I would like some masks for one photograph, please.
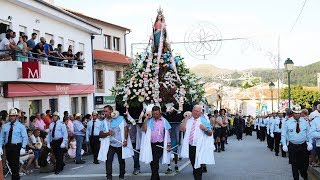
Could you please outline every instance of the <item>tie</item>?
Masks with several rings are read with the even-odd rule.
[[[8,137],[8,144],[11,144],[12,140],[13,127],[14,123],[12,121],[11,124],[9,125],[11,125]]]
[[[52,138],[56,137],[55,136],[56,124],[56,122],[54,122],[54,124],[54,125],[52,133]]]
[[[192,145],[193,143],[194,134],[195,130],[196,120],[194,119],[191,130],[189,138],[189,144]]]
[[[264,120],[262,118],[262,124],[264,124]]]
[[[299,133],[300,131],[299,122],[297,122],[296,129],[296,133]]]
[[[95,121],[93,121],[92,129],[91,136],[94,136],[94,127]]]
[[[282,118],[281,120],[280,118],[279,129],[281,129],[282,125]]]

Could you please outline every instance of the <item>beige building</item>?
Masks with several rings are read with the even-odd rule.
[[[131,64],[131,59],[126,56],[126,37],[131,31],[130,29],[121,26],[106,22],[102,20],[87,16],[81,13],[65,9],[69,12],[88,21],[102,29],[102,35],[96,35],[93,41],[94,70],[95,93],[94,94],[94,109],[98,110],[102,110],[105,105],[110,105],[115,106],[115,98],[110,90],[111,88],[115,86],[118,80],[123,76],[123,72],[128,65]]]

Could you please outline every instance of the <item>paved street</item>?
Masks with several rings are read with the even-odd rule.
[[[216,161],[216,165],[212,166],[208,166],[208,173],[204,174],[203,179],[228,180],[254,180],[258,179],[273,180],[292,180],[291,169],[288,163],[288,158],[274,157],[274,152],[270,152],[266,147],[266,142],[262,143],[254,138],[255,136],[250,137],[244,136],[243,141],[237,141],[234,136],[229,139],[229,143],[226,147],[226,152],[215,154]],[[105,164],[96,165],[92,164],[91,156],[87,157],[87,163],[83,165],[79,165],[71,163],[67,164],[64,171],[60,175],[48,174],[39,174],[36,170],[32,175],[24,176],[23,179],[83,179],[87,178],[94,179],[105,179]],[[175,179],[192,180],[192,169],[189,161],[183,160],[178,162],[181,170],[178,174],[166,175],[162,173],[161,175],[162,179],[171,180]],[[133,161],[131,159],[126,161],[126,166],[127,170],[126,179],[139,180],[150,179],[150,169],[149,165],[142,164],[142,173],[138,176],[131,175],[133,168]],[[115,158],[114,169],[114,179],[118,179],[117,175],[118,171],[118,163]],[[162,165],[159,172],[165,172],[167,165]]]

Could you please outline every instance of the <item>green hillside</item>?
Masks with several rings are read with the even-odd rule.
[[[317,84],[317,73],[320,73],[320,61],[318,62],[301,67],[295,67],[293,71],[291,73],[291,84],[295,84],[305,86],[316,86]],[[205,64],[207,65],[199,65],[191,68],[191,71],[198,75],[202,77],[204,81],[209,82],[215,81],[213,76],[214,72],[218,72],[217,71],[230,74],[230,75],[232,79],[236,79],[241,77],[243,73],[243,71],[228,70],[215,67],[216,66]],[[276,70],[272,69],[249,69],[245,71],[251,71],[253,76],[256,77],[261,77],[262,81],[265,82],[276,81],[277,77]],[[287,73],[283,72],[283,82],[287,84]],[[239,86],[239,82],[232,82],[231,85],[235,86]],[[281,71],[284,71],[284,69],[281,69]]]

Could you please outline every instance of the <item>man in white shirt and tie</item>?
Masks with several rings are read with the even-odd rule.
[[[97,117],[98,117],[98,113],[97,111],[93,111],[92,114],[92,120],[89,121],[87,125],[86,138],[86,142],[90,142],[90,147],[93,153],[94,160],[93,163],[95,164],[99,164],[99,161],[97,160],[100,147],[100,142],[99,137],[101,122]]]

